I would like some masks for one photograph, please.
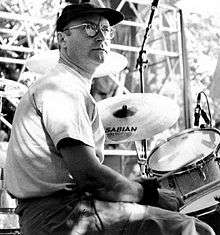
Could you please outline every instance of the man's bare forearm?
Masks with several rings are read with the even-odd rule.
[[[83,144],[76,146],[65,146],[60,149],[61,153],[68,169],[78,185],[82,190],[92,193],[96,197],[103,200],[114,201],[121,201],[138,202],[141,200],[143,193],[143,189],[140,183],[129,180],[125,177],[109,167],[101,164],[100,163],[95,155],[94,149],[91,147]]]
[[[96,197],[103,200],[114,201],[139,202],[142,198],[143,194],[143,190],[142,186],[138,183],[134,181],[129,180],[125,177],[120,174],[109,167],[104,165],[100,165],[95,171],[91,172],[87,172],[88,180],[86,184],[89,190],[88,191],[92,192]]]

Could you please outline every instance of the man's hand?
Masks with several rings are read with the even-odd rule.
[[[156,206],[161,208],[164,209],[174,211],[179,211],[180,207],[182,207],[184,205],[184,201],[173,191],[166,189],[162,188],[164,189],[158,189],[159,193],[159,198],[158,202]]]
[[[158,189],[160,186],[156,178],[148,178],[145,176],[140,176],[136,177],[135,181],[139,183],[143,188],[143,192],[141,200],[139,202],[140,204],[147,205],[156,206],[158,201],[159,197]]]
[[[155,206],[154,204],[153,206],[159,207],[163,209],[174,211],[179,211],[180,207],[181,207],[184,205],[184,201],[177,195],[175,191],[173,191],[163,188],[159,188],[158,186],[159,197],[158,201]],[[142,176],[138,176],[134,179],[135,181],[140,183],[143,184],[143,182],[151,181],[152,180],[156,178],[147,178],[146,176],[140,175]]]

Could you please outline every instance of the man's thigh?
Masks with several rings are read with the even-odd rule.
[[[191,235],[198,234],[197,231],[205,235],[214,234],[210,228],[194,218],[175,212],[168,211],[150,206],[145,206],[134,203],[110,202],[105,202],[91,199],[79,201],[77,201],[70,197],[66,198],[49,198],[27,204],[21,205],[20,212],[21,230],[24,235],[36,234],[39,235],[81,235],[79,234],[86,235],[120,235],[118,234],[139,235],[147,234],[154,235],[174,235],[178,234],[187,235]]]
[[[206,224],[202,222],[195,218],[176,212],[169,211],[162,209],[154,207],[149,206],[145,206],[134,203],[113,203],[98,201],[96,201],[95,205],[101,221],[102,221],[105,233],[102,233],[106,235],[110,234],[115,235],[121,234],[138,235],[148,234],[153,235],[174,235],[178,234],[185,235],[196,235],[200,234],[205,235],[214,234],[214,231]]]

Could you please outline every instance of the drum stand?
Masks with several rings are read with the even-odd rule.
[[[141,153],[140,155],[140,153],[137,146],[137,142],[135,140],[134,144],[135,142],[136,153],[137,151],[137,158],[138,156],[137,162],[139,165],[141,174],[144,175],[146,175],[145,169],[146,163],[146,157],[143,157]]]
[[[137,156],[137,162],[140,168],[140,171],[141,175],[145,176],[150,177],[150,170],[147,163],[148,159],[147,154],[147,141],[145,140],[146,141],[141,141],[141,146],[142,148],[140,152],[138,149],[138,144],[136,140],[135,143],[134,141],[136,150]]]
[[[148,60],[143,61],[143,54],[146,54],[146,50],[144,50],[145,42],[146,42],[149,30],[152,28],[152,23],[155,11],[158,5],[159,0],[153,0],[151,6],[151,11],[147,27],[146,28],[144,38],[142,44],[141,49],[139,52],[139,56],[137,60],[136,66],[136,70],[139,66],[140,78],[140,83],[141,93],[144,93],[144,75],[143,66],[145,63],[145,67],[147,66],[148,62]],[[141,140],[143,153],[145,154],[141,156],[139,154],[138,157],[138,163],[140,167],[141,174],[146,176],[146,169],[145,169],[147,165],[147,143],[146,139],[143,140]],[[136,142],[135,145],[136,147]],[[137,147],[136,148],[137,150]]]

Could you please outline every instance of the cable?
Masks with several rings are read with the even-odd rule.
[[[91,204],[98,219],[100,223],[101,229],[97,226],[97,228],[100,232],[104,232],[105,228],[103,223],[98,213],[95,205],[95,201],[93,197],[91,195],[90,200]]]

